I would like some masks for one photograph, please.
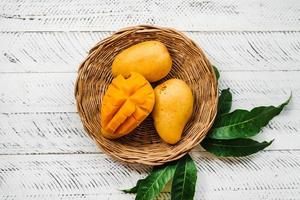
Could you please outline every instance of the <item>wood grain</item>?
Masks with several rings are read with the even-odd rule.
[[[173,27],[182,30],[189,30],[196,31],[203,30],[207,31],[250,30],[256,30],[260,31],[267,30],[299,30],[299,26],[300,4],[298,0],[285,0],[283,4],[281,0],[268,0],[264,1],[256,0],[231,0],[223,1],[219,0],[197,1],[192,0],[176,1],[169,0],[165,1],[153,0],[155,1],[131,0],[110,0],[104,1],[90,0],[92,1],[77,0],[73,1],[69,0],[56,0],[47,2],[42,0],[32,1],[19,1],[3,0],[0,5],[1,14],[0,17],[0,30],[4,31],[29,31],[62,30],[66,31],[73,30],[103,30],[116,30],[122,27],[139,24],[149,24]]]
[[[7,87],[0,87],[0,113],[45,112],[76,112],[75,100],[73,92],[74,90],[74,83],[77,73],[3,73],[0,76],[0,84]],[[233,109],[240,108],[244,108],[249,109],[255,106],[262,105],[269,105],[271,104],[278,105],[289,97],[290,93],[293,92],[293,97],[291,102],[287,109],[300,110],[300,86],[299,71],[293,72],[267,72],[221,72],[220,88],[230,88],[234,96],[233,101]]]
[[[42,197],[51,198],[48,196],[65,199],[78,196],[79,195],[90,197],[95,196],[109,198],[105,196],[110,193],[114,194],[113,199],[119,198],[123,199],[134,196],[122,194],[119,189],[130,187],[135,184],[136,180],[145,176],[149,168],[137,165],[124,165],[109,158],[105,155],[101,154],[91,155],[76,155],[35,155],[27,156],[19,155],[0,157],[0,166],[1,170],[0,175],[1,184],[0,191],[0,198],[5,199],[28,199]],[[198,175],[195,199],[224,199],[228,198],[239,199],[246,197],[249,199],[274,199],[280,197],[283,199],[290,199],[300,194],[300,151],[288,151],[264,152],[244,158],[219,159],[207,153],[194,151],[191,155],[197,163]]]
[[[294,32],[288,31],[286,32],[184,32],[190,37],[205,51],[211,62],[221,70],[228,71],[264,71],[287,70],[300,71],[300,31]],[[10,73],[25,72],[76,72],[80,62],[82,62],[90,49],[96,43],[112,34],[112,32],[0,32],[0,72]]]
[[[113,193],[107,193],[104,191],[100,192],[88,194],[86,193],[88,192],[80,193],[73,193],[61,194],[59,193],[55,194],[51,193],[39,194],[27,194],[21,195],[11,194],[5,195],[7,194],[3,194],[0,196],[2,199],[9,200],[16,200],[20,199],[25,200],[42,200],[40,199],[47,200],[84,200],[88,199],[103,200],[101,199],[110,200],[133,200],[135,199],[133,195],[121,193],[120,191],[116,191]],[[158,199],[163,200],[167,200],[169,199],[166,194],[164,194]]]
[[[131,186],[148,172],[148,167],[136,165],[124,165],[108,157],[99,150],[85,133],[75,108],[73,93],[77,67],[92,46],[119,28],[139,24],[149,24],[173,27],[183,31],[204,49],[209,58],[221,71],[220,88],[232,87],[234,109],[238,107],[249,108],[259,105],[276,105],[285,100],[293,91],[293,99],[289,106],[264,129],[256,138],[261,141],[275,139],[274,143],[266,150],[257,154],[244,158],[219,159],[204,151],[199,147],[191,151],[198,168],[198,182],[196,188],[196,199],[297,199],[300,195],[300,120],[299,116],[300,88],[300,1],[296,0],[239,0],[216,0],[200,1],[190,0],[178,1],[108,0],[104,1],[64,0],[45,1],[41,0],[2,0],[0,6],[0,199],[39,199],[113,199],[117,200],[134,199],[133,195],[124,194],[119,189]],[[158,199],[169,199],[169,195],[165,193]]]
[[[74,153],[78,154],[97,153],[102,153],[101,149],[98,149],[92,140],[88,137],[83,128],[77,113],[16,113],[14,114],[0,114],[0,155],[33,154],[66,154]],[[298,112],[288,111],[284,111],[281,115],[273,119],[267,127],[262,130],[262,133],[255,138],[260,141],[276,139],[273,143],[267,150],[300,150],[300,145],[298,141],[300,140],[300,121],[298,117]]]
[[[0,114],[0,154],[6,155],[13,154],[45,154],[52,153],[50,154],[65,153],[98,153],[99,150],[83,129],[78,113],[20,113],[18,114]]]
[[[30,73],[12,74],[0,74],[0,85],[7,85],[10,87],[1,87],[0,92],[0,134],[1,138],[0,147],[0,154],[26,154],[69,153],[79,153],[100,152],[86,135],[76,111],[73,93],[75,73]],[[282,114],[273,120],[267,128],[263,130],[263,133],[257,137],[260,140],[270,140],[275,138],[275,141],[269,149],[275,150],[286,149],[300,149],[299,140],[300,121],[298,112],[300,107],[299,102],[299,72],[221,72],[220,88],[230,87],[233,93],[233,110],[237,108],[243,108],[250,109],[255,106],[262,105],[277,105],[287,99],[291,91],[293,91],[293,97],[291,102]]]

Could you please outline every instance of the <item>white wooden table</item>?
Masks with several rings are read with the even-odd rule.
[[[95,0],[54,0],[50,1],[40,0],[1,0],[0,5],[0,167],[0,199],[134,199],[134,195],[126,195],[119,190],[133,185],[140,178],[144,177],[150,168],[145,166],[133,165],[124,165],[102,153],[94,144],[84,131],[76,110],[73,92],[78,64],[83,60],[89,50],[94,44],[120,28],[138,24],[149,24],[172,27],[183,31],[203,48],[211,61],[218,67],[221,73],[220,88],[230,87],[234,98],[233,107],[248,108],[260,105],[277,105],[287,99],[292,90],[293,99],[286,109],[267,126],[257,138],[261,141],[275,138],[275,142],[266,150],[252,156],[243,158],[223,159],[217,158],[199,148],[193,150],[192,155],[198,165],[198,179],[195,199],[300,199],[300,14],[300,0],[183,0],[154,1],[112,0],[105,1]],[[161,199],[168,199],[168,194],[161,194]]]

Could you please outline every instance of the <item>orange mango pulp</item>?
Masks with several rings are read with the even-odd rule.
[[[101,109],[101,132],[104,137],[111,139],[115,139],[123,136],[129,133],[134,129],[149,115],[153,108],[155,100],[154,92],[152,87],[148,81],[141,75],[139,73],[131,72],[129,77],[125,78],[121,75],[117,76],[112,82],[109,86],[103,98]]]

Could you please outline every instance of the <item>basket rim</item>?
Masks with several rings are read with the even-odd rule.
[[[76,107],[81,121],[83,125],[84,129],[100,149],[107,154],[120,161],[127,163],[138,164],[142,164],[154,166],[177,160],[185,155],[202,141],[212,126],[216,117],[217,112],[218,98],[218,83],[215,72],[211,64],[202,49],[191,39],[181,32],[173,28],[156,26],[150,25],[137,25],[123,28],[109,36],[103,39],[91,48],[88,54],[84,60],[80,64],[78,70],[78,74],[75,83],[74,93],[76,101]],[[99,46],[106,43],[108,41],[120,37],[125,34],[136,32],[150,32],[163,31],[174,33],[179,35],[192,45],[194,45],[203,57],[214,76],[212,76],[213,80],[214,90],[216,90],[216,95],[214,99],[212,110],[213,110],[213,115],[209,124],[206,124],[205,129],[198,132],[200,136],[193,140],[189,141],[189,146],[175,156],[170,156],[155,161],[152,160],[126,159],[118,154],[115,153],[104,147],[99,141],[99,137],[96,137],[92,130],[88,130],[90,128],[84,125],[88,123],[85,119],[84,113],[82,110],[80,103],[81,98],[79,94],[79,87],[80,75],[85,66],[91,63],[90,58],[96,54]],[[201,131],[206,133],[200,135]]]

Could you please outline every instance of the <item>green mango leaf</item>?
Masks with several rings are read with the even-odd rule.
[[[239,109],[232,112],[221,115],[217,118],[208,136],[213,139],[228,139],[245,138],[253,136],[260,132],[261,128],[268,124],[270,120],[281,112],[285,105],[289,103],[291,97],[285,102],[278,107],[270,106],[267,107],[263,106],[254,108],[250,111],[244,110]]]
[[[192,200],[194,196],[197,177],[197,171],[196,166],[194,162],[191,157],[188,154],[179,160],[174,174],[171,191],[171,200]]]
[[[225,89],[221,91],[221,95],[219,97],[218,105],[218,109],[217,113],[219,117],[222,114],[228,113],[230,111],[232,104],[232,95],[229,88],[227,89]]]
[[[212,153],[217,156],[224,157],[238,157],[247,156],[251,154],[253,154],[265,148],[270,145],[273,141],[267,142],[266,141],[262,142],[261,143],[251,139],[245,138],[236,139],[228,140],[219,140],[207,138],[206,138],[201,142],[201,146],[207,151]]]
[[[123,189],[122,191],[126,193],[137,193],[138,185],[137,183],[137,185],[131,188],[127,189]]]
[[[123,192],[128,193],[137,193],[138,188],[140,185],[143,180],[144,182],[144,179],[141,179],[137,181],[136,186],[133,187],[129,189],[126,189],[122,190]]]
[[[213,65],[211,66],[213,67],[216,77],[217,81],[218,80],[220,76],[220,74],[217,68]]]
[[[136,200],[150,200],[154,198],[161,192],[164,187],[173,176],[176,168],[176,163],[178,162],[172,162],[161,166],[155,167],[153,169],[149,175],[142,181],[141,181],[137,190],[137,193]]]
[[[122,191],[126,193],[137,193],[138,188],[140,185],[143,180],[144,182],[144,179],[139,179],[141,180],[138,180],[135,186],[131,188],[127,189],[123,189]],[[160,192],[170,193],[171,189],[172,181],[172,177],[164,187],[162,191]]]
[[[171,179],[170,179],[161,192],[166,193],[170,193],[171,189],[171,185],[172,185],[173,178]]]

